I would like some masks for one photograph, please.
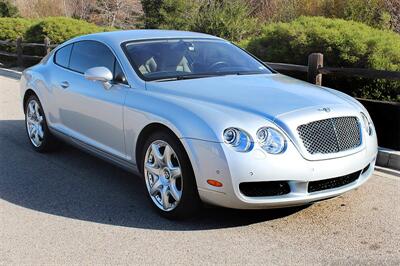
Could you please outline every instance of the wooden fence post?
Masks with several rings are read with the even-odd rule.
[[[17,62],[17,66],[23,66],[23,58],[22,54],[23,56],[22,41],[22,37],[18,37],[16,41],[16,46]]]
[[[322,67],[323,67],[323,54],[319,53],[313,53],[309,55],[308,60],[308,82],[318,85],[322,85],[322,74],[318,72],[320,71],[318,69]]]
[[[50,45],[50,39],[47,37],[44,38],[44,44],[45,54],[46,56],[49,52],[50,53],[51,50]]]

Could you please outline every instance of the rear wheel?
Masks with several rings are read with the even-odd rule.
[[[43,110],[42,106],[37,96],[33,95],[28,98],[26,103],[25,110],[25,121],[26,131],[32,147],[35,151],[40,152],[46,152],[53,149],[57,146],[57,140],[53,137],[49,131],[46,120]]]
[[[201,206],[194,175],[189,159],[183,147],[176,138],[165,132],[158,132],[150,136],[146,142],[142,155],[143,161],[143,172],[145,184],[151,203],[160,214],[168,218],[185,218],[193,215]]]

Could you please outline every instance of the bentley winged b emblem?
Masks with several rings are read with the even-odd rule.
[[[327,107],[323,108],[318,109],[318,111],[322,111],[327,112],[327,113],[331,111],[331,109]]]

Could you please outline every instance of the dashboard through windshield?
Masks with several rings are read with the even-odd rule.
[[[228,42],[222,40],[200,39],[167,39],[163,40],[135,41],[126,43],[124,47],[132,65],[141,78],[147,81],[177,79],[197,78],[215,76],[235,74],[237,75],[256,74],[268,74],[272,72],[269,69],[243,50]]]

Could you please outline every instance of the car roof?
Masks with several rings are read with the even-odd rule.
[[[96,40],[101,41],[113,46],[118,46],[124,42],[139,40],[164,39],[169,38],[198,38],[217,39],[222,40],[219,38],[211,35],[200,33],[186,31],[166,30],[123,30],[121,31],[115,31],[96,33],[77,37],[67,42],[67,43],[86,40]]]

